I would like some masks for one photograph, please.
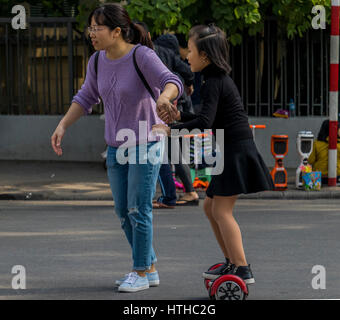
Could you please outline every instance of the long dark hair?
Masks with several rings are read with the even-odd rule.
[[[223,70],[228,74],[230,73],[232,69],[229,63],[229,45],[227,40],[226,35],[220,28],[213,24],[207,25],[198,25],[193,27],[190,31],[189,36],[195,43],[199,53],[205,52],[210,61],[219,68]]]
[[[318,134],[317,140],[321,141],[328,142],[327,139],[329,136],[329,120],[324,120],[321,126],[320,130]],[[338,130],[340,126],[340,123],[338,123]],[[339,135],[337,138],[339,139]]]
[[[117,3],[106,3],[94,9],[90,14],[88,18],[88,25],[90,26],[93,17],[98,25],[103,25],[107,26],[110,30],[114,30],[115,28],[120,27],[123,39],[128,43],[137,44],[139,43],[153,49],[153,45],[147,34],[146,30],[141,26],[133,22],[130,18],[126,9]]]
[[[329,120],[324,120],[322,124],[319,131],[318,135],[317,140],[327,142],[327,138],[329,135]]]

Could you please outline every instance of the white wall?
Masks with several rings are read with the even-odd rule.
[[[85,116],[80,119],[72,126],[67,131],[62,142],[63,154],[60,158],[55,154],[51,146],[50,139],[54,131],[62,116],[38,116],[0,116],[0,159],[5,160],[49,160],[72,161],[102,161],[100,154],[105,149],[104,134],[104,121],[99,119],[99,116]]]
[[[50,144],[50,138],[62,116],[0,116],[0,160],[47,160],[70,161],[102,161],[100,154],[105,149],[104,134],[104,121],[99,119],[99,116],[85,116],[67,130],[62,145],[64,153],[62,157],[55,156]],[[271,154],[270,147],[271,136],[275,134],[284,134],[289,136],[289,149],[288,154],[284,161],[284,165],[288,168],[296,168],[299,163],[299,159],[296,149],[296,138],[299,131],[312,131],[316,137],[322,122],[326,118],[320,117],[298,117],[290,119],[270,118],[249,118],[250,124],[265,124],[267,129],[256,130],[256,143],[261,154],[268,167],[274,166],[274,159]]]

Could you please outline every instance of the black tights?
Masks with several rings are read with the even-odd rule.
[[[182,158],[181,143],[182,145],[182,138],[179,138],[179,147],[172,151],[178,152],[178,157],[174,157],[174,159],[178,159],[179,160],[177,164],[174,164],[175,169],[175,173],[180,179],[184,186],[185,192],[195,192],[192,182],[190,168],[188,164],[183,163]],[[168,153],[169,163],[171,160],[171,149],[172,139],[177,139],[175,138],[168,138]]]

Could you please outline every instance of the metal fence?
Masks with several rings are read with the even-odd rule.
[[[91,49],[84,34],[75,30],[75,18],[29,18],[26,30],[12,30],[10,19],[0,17],[0,114],[64,114],[69,106],[73,96],[79,89],[85,78],[87,64]],[[265,24],[264,34],[254,37],[244,36],[242,45],[231,47],[231,63],[233,70],[231,74],[239,89],[245,106],[250,116],[271,116],[276,109],[287,109],[290,99],[294,99],[297,116],[324,116],[328,114],[329,31],[309,31],[304,38],[289,41],[278,37],[276,22],[269,19]],[[102,113],[102,106],[96,106],[93,113]]]
[[[0,91],[1,89],[0,114],[64,114],[69,106],[73,96],[80,87],[85,78],[87,63],[90,52],[90,48],[84,34],[75,30],[75,18],[29,18],[26,30],[13,30],[11,26],[11,20],[6,18],[0,18]],[[98,108],[94,111],[102,112]]]
[[[249,115],[256,116],[271,116],[278,109],[288,109],[288,105],[291,99],[296,103],[296,116],[323,116],[328,115],[329,49],[329,30],[312,30],[307,32],[305,37],[292,40],[278,37],[277,25],[275,20],[268,20],[265,24],[264,36],[258,35],[254,37],[245,37],[242,45],[231,48],[232,76],[238,87]]]

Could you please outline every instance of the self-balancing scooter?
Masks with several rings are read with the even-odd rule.
[[[211,300],[245,300],[249,294],[248,287],[244,281],[240,277],[233,275],[222,275],[213,281],[210,286],[209,291],[209,296]]]
[[[207,290],[208,290],[210,300],[245,300],[249,293],[248,287],[246,283],[239,277],[235,275],[229,274],[231,275],[223,275],[219,277],[214,280],[204,279],[204,283]],[[213,270],[217,268],[224,263],[217,263],[209,268],[209,271]]]

